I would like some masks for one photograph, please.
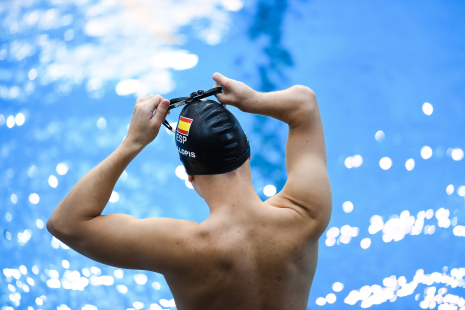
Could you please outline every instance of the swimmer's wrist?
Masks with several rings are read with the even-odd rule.
[[[133,153],[136,155],[145,148],[146,144],[144,142],[140,141],[136,141],[129,136],[126,136],[120,146],[120,148],[122,148],[129,152],[129,153]]]
[[[263,94],[259,92],[252,89],[250,90],[252,91],[247,93],[243,100],[240,100],[233,105],[238,108],[240,110],[247,113],[255,113],[254,111],[257,103],[261,100],[260,98]]]

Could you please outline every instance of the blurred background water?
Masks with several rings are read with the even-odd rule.
[[[78,180],[119,146],[127,131],[136,97],[158,92],[169,99],[214,86],[210,76],[217,71],[262,91],[280,90],[299,83],[310,87],[316,92],[324,125],[330,178],[333,191],[333,214],[329,227],[320,240],[319,263],[307,308],[349,309],[358,307],[384,309],[465,309],[465,171],[464,167],[465,131],[465,3],[460,1],[350,1],[206,0],[172,1],[122,0],[17,0],[0,2],[0,227],[2,231],[0,251],[0,309],[174,309],[175,304],[162,274],[108,267],[84,258],[52,237],[43,226],[55,207]],[[130,165],[119,180],[104,213],[127,213],[139,218],[163,216],[202,222],[209,214],[207,206],[185,182],[172,135],[164,131]],[[273,119],[245,114],[233,108],[251,142],[254,187],[263,199],[275,194],[285,183],[284,147],[288,128]],[[176,111],[167,118],[174,123],[180,111]]]

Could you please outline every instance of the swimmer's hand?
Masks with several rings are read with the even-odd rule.
[[[257,92],[242,82],[230,79],[217,72],[212,77],[215,82],[214,87],[218,87],[221,86],[223,90],[223,93],[217,94],[216,97],[222,104],[227,105],[231,105],[236,107],[245,112],[248,112],[247,107],[254,99],[257,93]]]
[[[223,92],[215,96],[222,104],[235,106],[244,112],[272,117],[284,122],[293,128],[306,120],[301,119],[306,116],[305,111],[309,108],[313,111],[317,105],[315,94],[310,88],[300,85],[293,86],[285,90],[265,93],[259,92],[254,90],[245,84],[241,82],[228,78],[219,73],[214,73],[213,78],[216,82],[214,87],[222,86]]]
[[[160,127],[166,116],[168,113],[169,100],[165,99],[160,95],[148,95],[150,96],[139,98],[137,99],[127,136],[124,141],[139,149],[143,148],[155,139],[159,132]]]

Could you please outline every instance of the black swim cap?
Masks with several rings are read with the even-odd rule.
[[[227,173],[234,170],[242,165],[250,156],[250,146],[246,135],[242,129],[240,124],[233,114],[223,105],[213,100],[194,100],[193,102],[186,105],[181,112],[176,130],[176,145],[182,162],[189,176],[190,175],[207,175]]]

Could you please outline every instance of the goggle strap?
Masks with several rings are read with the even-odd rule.
[[[191,102],[196,99],[201,99],[215,95],[223,92],[222,88],[220,87],[216,87],[206,91],[201,90],[191,93],[189,97],[184,97],[174,98],[170,100],[170,105],[168,109],[169,110],[185,105]]]
[[[220,87],[216,87],[207,91],[199,90],[195,92],[191,93],[189,97],[184,97],[174,98],[170,100],[170,104],[168,108],[168,110],[170,110],[190,103],[194,100],[198,100],[218,94],[223,92],[222,88]],[[167,129],[174,133],[175,132],[174,130],[167,120],[165,119],[166,120],[162,123]]]

